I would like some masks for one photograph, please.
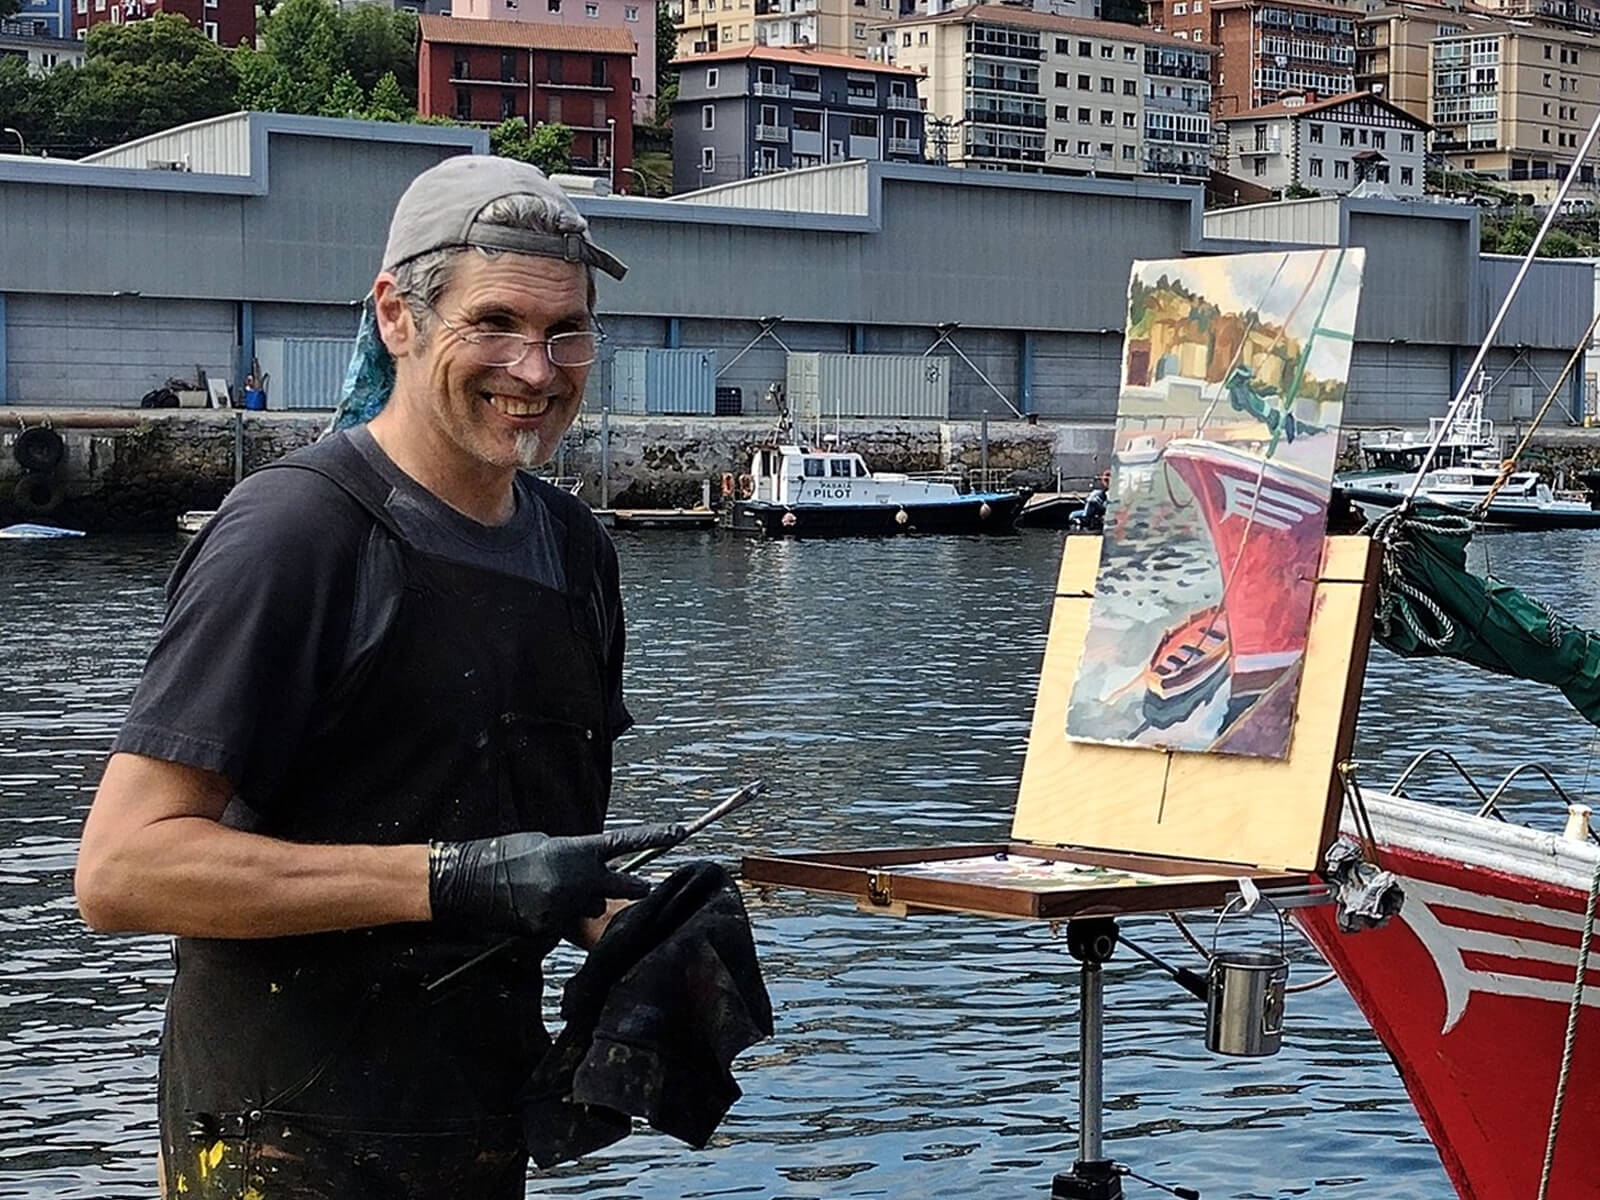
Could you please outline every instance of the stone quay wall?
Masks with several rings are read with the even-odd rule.
[[[92,531],[169,530],[181,511],[216,508],[236,480],[320,436],[328,414],[193,410],[122,410],[56,411],[9,409],[0,439],[0,525],[34,520]],[[744,474],[755,447],[772,442],[775,431],[770,418],[623,416],[584,411],[564,439],[552,469],[558,474],[583,477],[580,495],[592,505],[621,508],[684,507],[698,503],[708,480],[714,503],[724,474]],[[839,446],[861,453],[874,470],[921,472],[957,466],[977,471],[986,459],[991,472],[1016,485],[1077,490],[1110,461],[1110,425],[1012,421],[902,421],[856,420],[827,427],[822,434],[838,433]],[[56,429],[65,443],[65,457],[46,477],[26,474],[11,451],[20,430],[41,425]]]

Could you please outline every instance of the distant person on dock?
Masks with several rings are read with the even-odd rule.
[[[1097,531],[1102,528],[1108,505],[1108,492],[1110,481],[1110,471],[1105,471],[1099,476],[1085,498],[1085,505],[1069,516],[1071,527],[1088,531]]]
[[[508,1200],[524,1196],[529,1144],[522,1090],[551,1045],[542,1023],[542,958],[562,939],[592,947],[623,903],[650,890],[613,860],[682,840],[677,825],[604,830],[615,738],[633,723],[622,696],[623,624],[615,549],[584,504],[518,469],[547,462],[577,414],[601,334],[594,314],[596,269],[620,280],[626,268],[594,243],[573,203],[534,167],[488,156],[457,156],[419,175],[398,202],[340,411],[342,431],[243,480],[183,556],[168,588],[168,614],[86,820],[75,883],[81,912],[95,929],[176,934],[176,976],[168,1006],[159,1077],[163,1196]]]

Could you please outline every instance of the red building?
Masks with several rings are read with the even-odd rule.
[[[90,27],[106,22],[124,23],[146,18],[161,12],[182,15],[219,45],[231,48],[243,42],[255,46],[256,16],[255,0],[74,0],[72,17],[74,34],[82,38]]]
[[[1355,91],[1355,20],[1361,12],[1311,0],[1151,0],[1148,8],[1150,27],[1189,40],[1209,44],[1222,51],[1213,57],[1212,118],[1221,120],[1277,101],[1286,93],[1314,93],[1328,98]]]
[[[610,175],[613,189],[623,192],[632,158],[632,61],[637,47],[628,29],[599,26],[568,26],[421,15],[418,66],[418,108],[421,115],[447,117],[460,121],[491,125],[519,116],[533,126],[546,122],[564,124],[574,131],[572,154],[575,171]]]

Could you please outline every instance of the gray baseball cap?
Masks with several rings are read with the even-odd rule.
[[[589,240],[586,221],[566,193],[535,166],[510,159],[480,155],[458,155],[420,173],[401,196],[393,215],[382,265],[386,271],[434,250],[469,247],[514,252],[587,264],[621,281],[627,266]],[[570,232],[553,234],[478,223],[482,211],[495,201],[514,195],[540,196],[563,215]]]

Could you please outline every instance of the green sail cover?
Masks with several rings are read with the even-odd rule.
[[[1471,574],[1465,565],[1473,524],[1463,515],[1420,503],[1407,512],[1395,509],[1377,520],[1365,531],[1384,546],[1374,637],[1382,645],[1403,657],[1449,656],[1499,674],[1555,685],[1590,723],[1600,725],[1600,636],[1569,623],[1537,600],[1505,584]]]

